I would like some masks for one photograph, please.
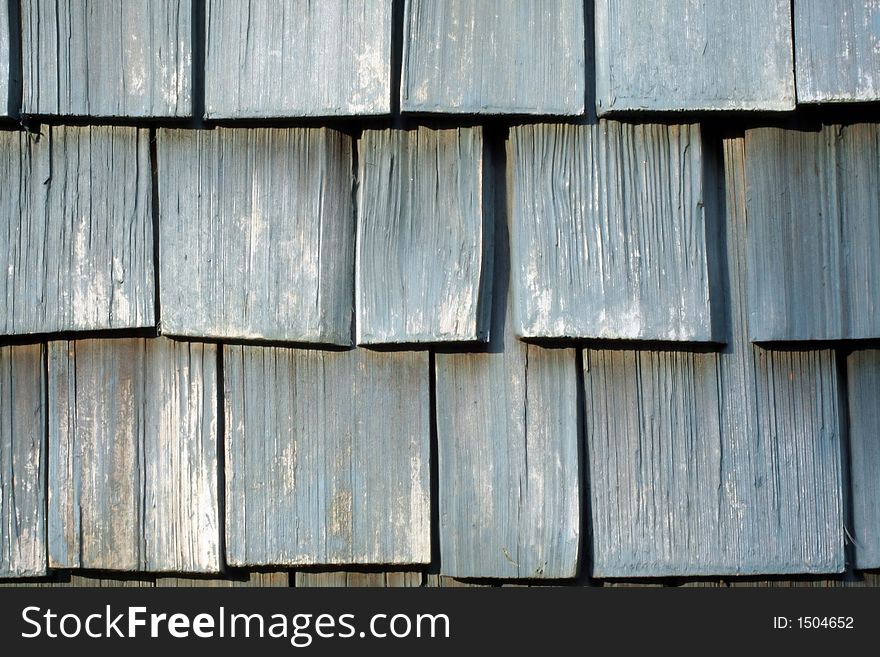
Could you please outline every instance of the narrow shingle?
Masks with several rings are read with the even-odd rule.
[[[161,327],[164,334],[175,335],[351,345],[354,277],[354,224],[351,138],[336,131],[324,129],[217,129],[208,131],[164,130],[158,131],[160,230]]]
[[[23,111],[28,114],[112,117],[186,117],[192,114],[191,86],[192,50],[191,1],[182,0],[22,0]]]
[[[0,231],[0,335],[146,327],[154,325],[153,237],[148,131],[125,127],[56,127],[45,127],[43,134],[0,131],[0,213],[8,220]]]
[[[880,100],[880,0],[795,0],[793,4],[796,59],[797,98],[799,102],[810,103],[833,102],[859,102]]]
[[[317,116],[380,115],[391,112],[391,54],[392,0],[319,0],[206,0],[206,56],[205,113],[208,118],[239,118]]]
[[[580,0],[519,0],[513,3],[502,0],[449,0],[439,3],[432,0],[406,0],[404,24],[401,105],[404,112],[571,115],[583,114],[585,101],[584,3]]]
[[[591,350],[584,351],[587,450],[593,541],[593,576],[618,577],[830,573],[844,570],[842,490],[837,370],[832,350],[768,352],[748,342],[746,291],[745,189],[742,139],[725,140],[725,167],[728,186],[726,232],[731,304],[731,341],[720,353]]]
[[[492,237],[491,220],[483,205],[486,188],[482,129],[478,127],[443,130],[420,128],[412,130],[366,130],[360,142],[359,165],[356,290],[358,344],[484,341],[487,337],[488,308]]]
[[[0,347],[0,577],[40,576],[46,574],[45,487],[45,423],[46,413],[44,397],[45,374],[42,345]]]
[[[9,6],[9,2],[0,2],[0,117],[5,117],[13,114],[12,109],[9,104],[10,99],[11,77],[11,70],[10,66],[11,58],[11,39]]]
[[[49,343],[49,554],[52,567],[136,571],[217,572],[221,569],[218,493],[218,393],[217,346],[160,339],[68,340]]]
[[[815,131],[762,128],[745,131],[748,228],[750,335],[754,341],[859,339],[880,337],[880,304],[876,290],[880,289],[880,127],[876,124],[831,125]]]
[[[647,3],[642,0],[595,0],[597,110],[600,115],[617,111],[772,110],[794,110],[795,96],[790,0],[727,0],[723,2],[708,2],[704,0],[660,0]]]
[[[386,564],[427,563],[430,559],[429,421],[430,417],[428,355],[424,352],[319,351],[270,347],[226,346],[224,350],[224,392],[226,416],[226,554],[229,565],[271,565]]]
[[[589,125],[545,124],[512,127],[508,148],[511,167],[513,217],[512,244],[515,332],[526,338],[589,338],[674,341],[708,341],[723,339],[717,326],[721,313],[714,285],[715,246],[718,218],[713,197],[715,187],[713,153],[705,153],[698,125],[627,124],[604,120]]]

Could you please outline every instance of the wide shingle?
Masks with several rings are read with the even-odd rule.
[[[28,114],[115,117],[184,117],[192,114],[192,2],[180,0],[22,0],[23,111]]]
[[[792,110],[795,103],[794,67],[792,48],[790,0],[728,0],[724,2],[708,2],[704,0],[663,0],[647,3],[640,0],[595,0],[597,110],[600,115],[617,111]]]
[[[351,344],[354,273],[354,228],[352,157],[351,138],[336,131],[324,129],[217,129],[208,131],[162,130],[158,134],[160,230],[161,327],[164,334],[219,338],[256,339],[347,345]]]
[[[46,573],[45,488],[45,429],[46,409],[44,396],[45,372],[41,345],[0,347],[0,577],[38,576]]]
[[[421,127],[413,130],[366,130],[360,142],[359,167],[356,290],[358,344],[479,341],[487,339],[491,274],[492,214],[483,210],[489,182],[484,180],[485,166],[482,128],[438,130]]]
[[[323,0],[316,2],[304,0],[206,0],[206,50],[205,113],[208,118],[237,118],[315,116],[380,115],[391,112],[391,58],[392,0]]]
[[[829,350],[771,352],[752,345],[748,340],[746,304],[745,192],[742,139],[725,140],[725,165],[728,185],[726,235],[729,260],[732,333],[729,345],[719,353],[589,350],[584,351],[587,447],[593,539],[593,576],[604,577],[727,575],[842,572],[844,561],[839,394],[834,353]]]
[[[745,133],[748,227],[750,336],[757,341],[880,338],[880,304],[876,293],[880,286],[880,126],[874,123],[845,126],[825,126],[821,130],[807,131],[764,128],[749,130]]]
[[[715,153],[705,152],[698,125],[627,124],[603,120],[590,125],[546,124],[515,126],[511,131],[509,145],[511,168],[513,220],[512,244],[515,332],[527,338],[590,338],[677,341],[708,341],[721,339],[720,291],[712,288],[717,282],[715,252],[717,227]]]
[[[430,559],[430,460],[429,447],[430,413],[428,355],[424,352],[377,353],[365,350],[333,351],[228,346],[224,348],[224,392],[226,416],[226,556],[230,565],[381,564],[427,563]]]
[[[794,32],[796,52],[797,101],[807,103],[869,101],[880,100],[880,0],[837,0],[833,2],[822,0],[795,0],[793,4],[794,14]]]
[[[43,134],[0,131],[0,211],[6,226],[0,233],[0,334],[20,334],[145,327],[154,325],[153,236],[148,131],[124,127],[57,127],[44,128]]]
[[[216,572],[220,570],[220,527],[218,493],[218,391],[217,346],[155,338],[49,342],[49,557],[52,567],[139,571]]]

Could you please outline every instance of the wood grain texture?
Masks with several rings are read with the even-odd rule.
[[[488,303],[491,268],[492,231],[490,213],[484,211],[484,153],[481,127],[437,130],[422,127],[414,130],[365,130],[360,141],[356,272],[357,342],[363,344],[486,341],[488,333]]]
[[[798,102],[809,103],[832,102],[860,102],[880,100],[880,0],[839,0],[835,2],[825,2],[821,0],[795,0],[793,4],[797,91]]]
[[[208,118],[244,118],[267,117],[380,115],[391,112],[391,56],[392,0],[320,0],[206,0],[206,83],[205,111]]]
[[[160,226],[161,326],[164,334],[204,337],[285,341],[351,345],[355,230],[353,203],[352,142],[347,135],[328,129],[218,129],[210,130],[159,130],[158,135]]]
[[[579,0],[522,0],[515,2],[500,0],[449,0],[439,3],[428,0],[406,0],[404,21],[401,107],[404,112],[437,112],[448,113],[576,115],[584,113],[586,79],[584,37],[584,3]]]
[[[855,567],[861,569],[880,568],[880,395],[880,350],[862,350],[851,353],[846,362],[848,387],[849,423],[849,469],[851,492],[853,525],[851,529],[854,547]]]
[[[880,126],[874,123],[843,126],[826,126],[817,132],[763,128],[748,130],[745,135],[747,188],[750,336],[754,341],[880,338],[880,304],[876,293],[880,285]]]
[[[422,583],[422,573],[417,571],[381,572],[356,572],[352,571],[310,572],[298,571],[295,575],[295,587],[348,587],[397,588],[420,587]]]
[[[790,0],[729,0],[722,2],[707,0],[664,0],[648,3],[637,0],[595,0],[597,110],[600,116],[611,112],[640,111],[747,110],[782,111],[795,109],[795,93]]]
[[[423,352],[376,353],[360,349],[340,352],[253,347],[224,346],[224,368],[226,423],[226,554],[230,565],[265,565],[394,564],[425,563],[430,560],[429,409],[428,355]]]
[[[5,218],[0,234],[0,334],[22,334],[146,327],[154,324],[153,242],[148,131],[124,127],[56,127],[43,127],[43,135],[0,130],[0,212]]]
[[[11,39],[9,6],[9,2],[0,2],[0,117],[5,117],[15,115],[10,106],[11,68],[10,70],[11,52]]]
[[[191,1],[181,0],[22,0],[23,111],[28,114],[115,117],[183,117],[191,115],[192,21]]]
[[[217,346],[160,339],[133,339],[62,341],[49,343],[49,557],[52,567],[135,571],[218,572],[221,566],[218,497],[218,393]]]
[[[287,571],[268,572],[258,571],[253,571],[248,573],[233,576],[227,575],[221,578],[190,577],[186,578],[178,577],[160,577],[156,579],[156,587],[160,588],[173,587],[202,588],[244,588],[255,587],[259,588],[276,587],[287,587],[291,586],[290,575]]]
[[[513,126],[508,144],[512,186],[513,224],[511,239],[516,334],[531,338],[588,338],[677,341],[710,341],[721,337],[717,310],[714,325],[712,308],[718,295],[711,287],[710,265],[713,260],[717,219],[708,199],[716,181],[704,181],[704,156],[699,125],[625,124],[603,120],[590,125],[536,124]]]
[[[42,345],[0,346],[0,577],[22,577],[45,575],[47,565],[46,556],[45,507],[46,503],[45,444],[45,429],[46,409],[44,396],[45,376]]]
[[[723,143],[728,190],[726,227],[732,340],[720,353],[590,350],[584,352],[587,451],[593,538],[593,576],[616,577],[824,573],[844,571],[840,426],[837,372],[832,350],[768,352],[749,343],[746,292],[745,188],[742,138]]]
[[[496,218],[495,267],[491,340],[482,353],[437,353],[435,357],[439,488],[440,574],[457,577],[562,578],[575,576],[578,563],[581,488],[579,471],[577,370],[574,349],[547,349],[518,341],[512,329],[510,271],[507,217]]]

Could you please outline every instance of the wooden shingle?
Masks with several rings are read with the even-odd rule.
[[[0,2],[0,117],[4,117],[13,115],[17,112],[10,106],[11,70],[10,66],[11,56],[11,42],[10,19],[9,11],[10,5],[8,2]]]
[[[0,335],[148,327],[154,325],[153,232],[148,130],[123,127],[55,127],[45,127],[42,135],[2,130],[0,137],[0,211],[7,226],[0,233]]]
[[[46,573],[45,488],[45,429],[46,409],[44,396],[45,374],[42,345],[0,346],[0,577],[40,576]]]
[[[192,114],[192,2],[182,0],[22,0],[23,111],[28,114],[112,117],[186,117]]]
[[[778,111],[795,109],[795,93],[790,0],[727,0],[720,2],[701,0],[657,0],[647,3],[642,0],[595,0],[597,111],[601,115],[613,112],[641,111],[750,110]]]
[[[230,565],[412,564],[430,561],[430,526],[429,445],[430,417],[428,355],[424,352],[377,353],[365,350],[327,351],[226,345],[224,349],[224,392],[226,415],[226,556]]]
[[[217,346],[160,339],[68,340],[49,343],[49,559],[52,567],[136,571],[217,572],[221,569],[218,491],[218,393]]]
[[[391,54],[392,0],[320,0],[206,0],[206,46],[205,115],[212,119],[270,117],[377,115],[391,113]]]
[[[449,0],[439,3],[432,0],[406,0],[404,22],[401,106],[404,112],[503,114],[577,115],[584,112],[586,79],[584,37],[584,3],[580,0],[519,0],[513,3],[502,0]]]
[[[207,131],[163,130],[158,131],[160,230],[161,327],[164,334],[189,336],[351,345],[354,277],[354,224],[351,138],[329,129],[216,129]]]
[[[672,341],[709,341],[721,339],[719,302],[714,267],[718,213],[715,204],[714,152],[705,153],[698,125],[627,124],[603,120],[589,125],[535,124],[512,127],[508,146],[511,171],[513,288],[517,335],[529,338],[589,338]]]
[[[731,305],[731,341],[721,353],[591,350],[584,351],[585,411],[593,542],[592,574],[597,577],[733,575],[842,572],[844,564],[840,421],[837,370],[832,350],[767,352],[749,342],[746,291],[745,189],[742,139],[729,139],[724,144],[728,188],[726,234]]]

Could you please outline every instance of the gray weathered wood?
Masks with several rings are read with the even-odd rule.
[[[387,114],[391,111],[391,54],[392,0],[320,0],[206,0],[206,53],[205,111],[208,118],[374,115]]]
[[[219,572],[218,448],[217,441],[218,407],[217,346],[160,339],[133,339],[62,341],[49,343],[49,557],[52,567],[187,572]]]
[[[512,127],[508,144],[512,175],[512,262],[516,334],[532,338],[591,338],[676,341],[709,341],[719,338],[720,311],[712,311],[718,295],[709,288],[716,277],[710,275],[717,219],[710,200],[716,181],[704,179],[704,154],[698,125],[626,124],[604,120],[592,125],[536,124]]]
[[[880,568],[880,351],[876,350],[854,351],[847,359],[849,418],[849,467],[851,491],[853,524],[851,531],[854,545],[855,567],[861,569]]]
[[[42,345],[37,345],[0,347],[0,577],[40,576],[46,573],[45,490],[45,402],[44,398],[45,376]]]
[[[577,370],[574,349],[546,349],[518,341],[514,335],[511,315],[513,286],[506,285],[510,274],[506,218],[499,216],[496,223],[495,266],[495,290],[502,293],[493,296],[491,341],[483,353],[436,353],[436,402],[439,480],[440,573],[457,577],[550,578],[573,577],[577,572],[581,497],[578,456]]]
[[[617,111],[761,110],[773,111],[792,110],[795,104],[794,65],[793,61],[790,0],[727,0],[720,2],[705,0],[595,0],[597,110],[600,115]]]
[[[376,353],[360,349],[341,352],[253,347],[225,346],[224,355],[226,426],[226,552],[231,565],[392,564],[423,563],[430,561],[429,408],[428,355],[423,352]]]
[[[725,140],[725,166],[728,186],[726,232],[730,278],[731,341],[721,353],[589,350],[584,351],[587,450],[593,539],[593,575],[597,577],[684,576],[842,572],[844,568],[843,517],[837,373],[833,351],[771,352],[752,345],[748,340],[746,301],[745,189],[742,139]]]
[[[481,127],[437,130],[422,127],[414,130],[366,130],[360,142],[359,167],[356,285],[358,344],[482,341],[487,340],[491,259],[487,257],[492,245],[491,217],[484,210],[484,153]]]
[[[0,230],[0,334],[14,334],[145,327],[154,323],[153,248],[148,131],[124,127],[45,127],[42,135],[0,130],[0,210],[5,229]]]
[[[84,576],[73,574],[65,581],[58,582],[56,586],[64,587],[83,588],[151,588],[155,586],[154,580],[149,575],[139,574],[129,577],[115,578]]]
[[[870,101],[880,100],[880,0],[793,0],[797,93],[798,101],[803,103]]]
[[[10,97],[11,79],[10,58],[11,52],[10,48],[11,44],[11,38],[9,8],[9,2],[0,2],[0,118],[12,115],[12,109],[9,105]]]
[[[208,131],[160,130],[158,134],[160,228],[161,329],[164,334],[206,337],[279,340],[344,345],[351,345],[354,254],[354,224],[351,138],[336,131],[324,129],[217,129]]]
[[[192,19],[191,1],[183,0],[22,0],[23,112],[30,114],[117,117],[182,117],[191,115]]]
[[[747,187],[750,336],[757,341],[790,340],[823,340],[880,337],[880,303],[876,302],[880,281],[880,126],[871,123],[846,126],[826,126],[817,132],[766,128],[747,130],[745,135]]]
[[[358,572],[346,571],[324,572],[308,572],[298,571],[295,575],[295,587],[352,587],[395,588],[418,587],[422,586],[422,573],[415,571],[385,572]]]
[[[404,21],[401,107],[404,112],[434,112],[451,113],[577,115],[584,112],[586,83],[584,33],[584,3],[580,0],[520,0],[513,2],[502,0],[445,0],[406,0]]]

